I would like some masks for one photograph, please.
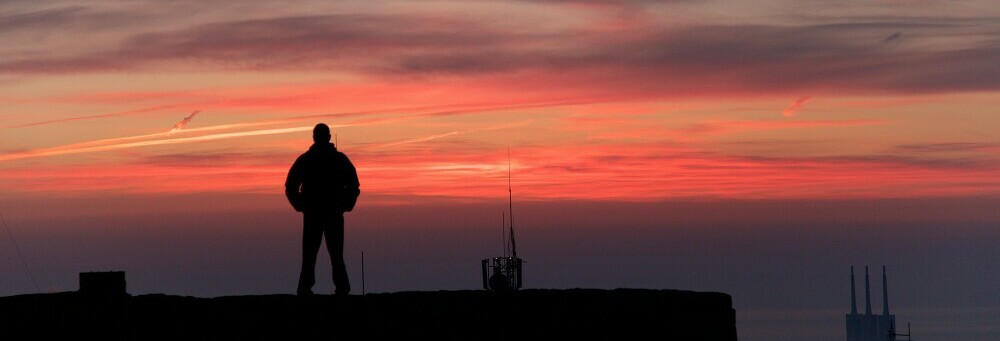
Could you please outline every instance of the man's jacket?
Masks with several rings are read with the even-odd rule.
[[[314,143],[308,151],[299,156],[290,169],[285,184],[285,194],[291,204],[298,212],[321,212],[325,211],[336,212],[352,211],[360,192],[358,176],[355,168],[346,155],[336,150],[335,146],[330,143]]]

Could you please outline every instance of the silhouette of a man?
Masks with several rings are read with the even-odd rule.
[[[315,283],[315,266],[317,254],[324,235],[332,266],[333,281],[338,295],[349,294],[350,286],[343,257],[344,225],[344,212],[353,211],[359,192],[359,182],[355,168],[346,155],[338,151],[330,141],[331,137],[328,125],[321,123],[316,125],[313,131],[314,144],[296,160],[289,171],[285,184],[285,193],[290,203],[296,211],[303,213],[304,228],[303,233],[302,266],[296,293],[301,296],[312,295],[311,289]]]

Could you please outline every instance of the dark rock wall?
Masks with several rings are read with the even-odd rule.
[[[197,339],[291,339],[314,338],[352,339],[483,340],[527,340],[542,339],[567,340],[736,340],[735,314],[727,294],[663,290],[577,290],[527,290],[506,294],[496,294],[484,291],[408,292],[345,297],[317,296],[306,298],[284,295],[201,298],[155,295],[146,295],[113,299],[97,299],[72,293],[15,296],[0,298],[0,333],[20,338],[97,338],[102,340]]]

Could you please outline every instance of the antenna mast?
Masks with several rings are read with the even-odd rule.
[[[501,235],[501,253],[505,258],[506,256],[507,250],[506,229],[506,218],[505,214],[502,209],[500,210],[502,221],[501,228],[502,226]]]
[[[362,287],[362,296],[366,295],[365,284],[365,274],[364,257],[364,253],[362,250],[361,255],[361,267]]]
[[[510,240],[512,256],[517,259],[516,244],[514,237],[514,230],[512,210],[512,200],[511,177],[511,171],[510,150],[508,146],[507,150],[508,158],[508,182],[509,204],[510,226]]]

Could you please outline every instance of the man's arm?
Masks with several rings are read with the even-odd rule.
[[[347,156],[341,153],[343,157],[346,175],[345,182],[345,188],[347,197],[347,205],[344,209],[348,212],[352,211],[360,194],[360,185],[356,169],[352,162],[351,162]]]
[[[302,181],[302,167],[300,163],[300,159],[297,159],[293,164],[288,173],[285,184],[285,194],[289,202],[297,212],[302,212],[303,209],[300,188]]]
[[[360,185],[356,169],[352,162],[345,155],[344,160],[346,161],[347,175],[348,175],[347,180],[346,187],[349,189],[355,189],[355,190],[359,189]]]

